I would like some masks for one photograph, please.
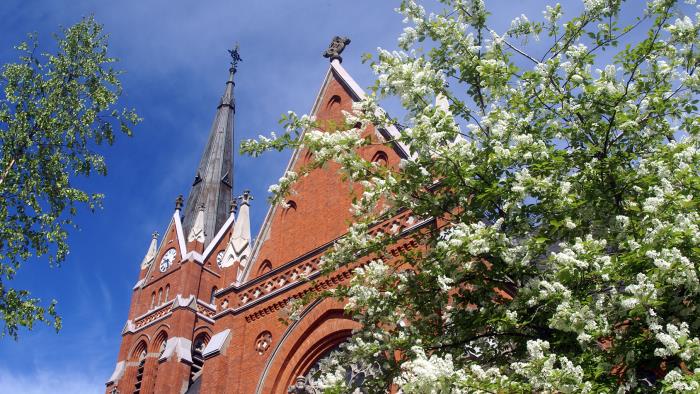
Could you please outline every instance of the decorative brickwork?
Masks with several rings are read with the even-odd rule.
[[[107,383],[105,392],[140,393],[266,393],[309,392],[302,378],[321,357],[347,339],[359,324],[344,316],[342,303],[332,299],[317,300],[306,307],[298,320],[282,322],[289,314],[289,304],[309,294],[332,288],[349,281],[354,269],[370,262],[368,257],[324,276],[320,271],[319,262],[334,241],[345,234],[350,220],[351,192],[361,191],[341,180],[334,165],[314,171],[296,185],[294,199],[285,207],[272,207],[254,243],[250,234],[248,205],[254,202],[248,192],[241,196],[239,209],[232,208],[233,169],[219,166],[231,162],[228,135],[233,133],[233,70],[219,104],[207,148],[199,165],[188,203],[199,206],[183,206],[181,197],[159,245],[155,234],[141,263],[141,271],[133,290],[130,310],[122,334],[122,342],[115,369]],[[331,64],[312,111],[321,124],[343,124],[343,111],[351,110],[352,103],[365,95],[336,59],[341,50],[340,46],[333,53]],[[399,240],[384,258],[391,259],[422,246],[411,235],[433,221],[418,218],[406,211],[376,225],[372,231],[397,236]],[[358,151],[367,159],[395,168],[401,159],[409,158],[401,146],[391,149],[378,144]],[[293,152],[288,169],[295,170],[310,158],[307,151]],[[388,140],[396,130],[391,128],[376,130],[369,125],[364,132],[370,139],[382,134]],[[156,307],[160,288],[171,299]],[[225,139],[214,133],[225,129]]]

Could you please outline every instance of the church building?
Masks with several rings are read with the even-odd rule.
[[[133,287],[130,308],[114,370],[106,383],[106,393],[116,394],[249,393],[315,393],[306,383],[306,376],[317,362],[349,337],[358,324],[343,314],[343,303],[332,299],[320,299],[310,303],[294,321],[283,322],[289,304],[311,292],[327,289],[348,281],[354,268],[368,262],[362,259],[329,275],[320,274],[318,264],[321,257],[348,230],[353,187],[339,177],[337,164],[315,170],[298,182],[285,206],[271,206],[256,237],[251,236],[249,206],[254,203],[249,191],[233,198],[233,141],[235,112],[234,79],[240,57],[233,49],[231,66],[223,95],[217,104],[209,136],[186,201],[180,196],[175,203],[173,215],[162,236],[154,234]],[[315,116],[322,131],[324,124],[344,124],[343,111],[351,111],[352,103],[362,99],[365,93],[342,66],[340,54],[349,39],[336,37],[325,55],[331,61],[309,115]],[[373,144],[358,151],[365,158],[396,169],[400,160],[409,158],[404,146]],[[431,223],[418,220],[405,211],[376,225],[376,231],[406,234]],[[394,126],[376,129],[370,125],[363,132],[378,142],[388,141],[399,133]],[[287,169],[294,172],[310,160],[310,155],[302,149],[292,153]],[[402,251],[419,246],[406,236],[395,248]]]

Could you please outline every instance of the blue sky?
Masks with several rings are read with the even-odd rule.
[[[392,11],[399,1],[356,0],[347,2],[313,0],[224,1],[137,0],[102,2],[82,0],[4,1],[0,5],[0,64],[16,58],[12,46],[22,40],[27,32],[36,31],[44,44],[51,42],[50,33],[79,20],[81,16],[93,14],[109,34],[112,54],[121,60],[118,67],[128,72],[123,76],[124,104],[135,107],[144,120],[135,130],[134,138],[119,138],[114,147],[104,150],[110,172],[106,178],[95,177],[84,183],[89,190],[106,194],[103,209],[95,213],[81,212],[77,220],[81,230],[70,235],[71,255],[60,268],[49,268],[46,260],[27,262],[13,284],[30,290],[45,301],[57,297],[64,328],[59,334],[40,324],[32,332],[22,331],[18,343],[9,338],[0,339],[0,393],[100,393],[115,364],[121,331],[127,316],[131,292],[152,231],[163,232],[173,211],[175,196],[187,193],[227,76],[228,60],[226,49],[238,40],[242,58],[236,82],[235,142],[277,129],[279,116],[287,111],[308,112],[329,64],[321,54],[336,33],[353,39],[344,56],[344,66],[362,86],[372,85],[373,76],[368,66],[360,63],[362,53],[374,53],[377,47],[395,48],[396,37],[400,34],[402,17]],[[256,233],[267,209],[267,187],[281,175],[290,152],[254,159],[235,155],[234,193],[250,188],[255,198],[252,208],[252,229]],[[500,9],[496,24],[505,26],[522,11],[540,17],[540,1],[492,0],[488,5]]]

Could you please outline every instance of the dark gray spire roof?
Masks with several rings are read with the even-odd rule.
[[[232,196],[233,182],[233,122],[235,110],[234,93],[234,75],[236,71],[236,63],[240,60],[237,50],[230,52],[234,60],[229,71],[229,76],[224,93],[218,105],[207,144],[196,171],[193,184],[187,200],[183,222],[183,229],[185,234],[189,233],[193,225],[200,206],[204,204],[204,220],[203,227],[205,235],[205,246],[210,242],[229,216],[229,207]]]

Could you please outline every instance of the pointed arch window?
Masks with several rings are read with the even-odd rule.
[[[167,284],[165,290],[165,295],[164,302],[167,302],[169,298],[169,292],[170,288],[169,284]]]
[[[161,288],[159,288],[158,293],[158,305],[160,306],[162,303],[163,289]]]
[[[285,203],[285,208],[287,212],[292,211],[296,211],[297,209],[297,203],[293,200],[287,200]]]
[[[163,354],[165,350],[167,344],[168,336],[165,331],[161,331],[156,337],[155,341],[153,343],[153,349],[158,349],[158,356],[156,360],[155,368],[153,372],[153,387],[151,391],[155,393],[158,391],[155,386],[156,380],[160,366],[160,358]]]
[[[215,294],[218,289],[215,285],[214,287],[212,287],[210,298],[210,304],[215,305]]]
[[[332,109],[333,108],[341,103],[341,99],[340,96],[336,95],[334,95],[328,100],[327,107],[328,109]]]
[[[314,393],[315,391],[309,384],[311,380],[317,379],[320,372],[320,366],[323,361],[333,353],[339,350],[343,343],[343,341],[325,352],[318,358],[305,374],[297,377],[293,385],[288,388],[288,393],[301,394],[305,394]],[[359,390],[369,375],[374,375],[377,371],[372,368],[363,368],[362,365],[350,364],[345,367],[345,382],[348,387],[352,388],[356,388],[356,392],[364,392]]]
[[[137,366],[133,394],[139,394],[141,393],[146,357],[147,354],[146,349],[146,345],[142,340],[134,351],[134,355],[138,362]]]
[[[381,166],[386,166],[388,163],[388,157],[386,153],[380,150],[381,151],[376,152],[372,159],[372,162],[376,163]]]
[[[201,372],[204,366],[204,361],[203,352],[210,338],[206,333],[201,333],[203,334],[198,335],[193,342],[191,356],[192,354],[192,362],[191,367],[189,384],[190,386],[201,376]]]
[[[271,270],[272,269],[272,265],[270,261],[267,259],[265,259],[260,266],[260,267],[258,270],[258,275],[261,275]]]
[[[152,293],[150,309],[153,309],[155,305],[155,298],[156,294],[154,290]]]

